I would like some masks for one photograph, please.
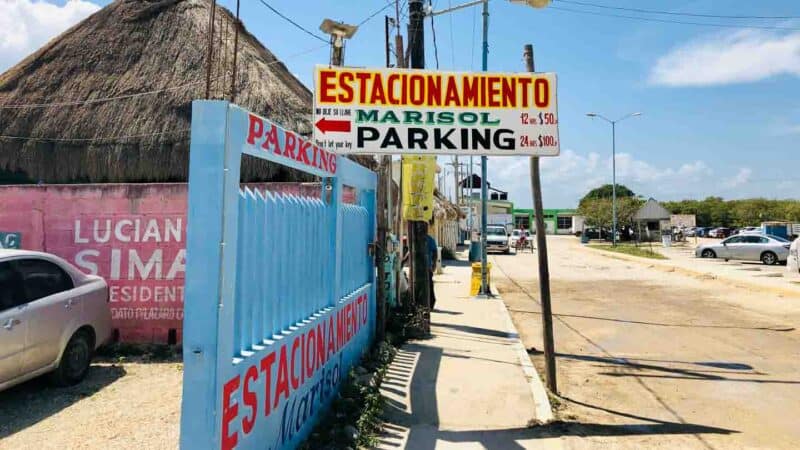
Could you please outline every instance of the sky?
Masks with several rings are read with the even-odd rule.
[[[557,73],[561,155],[542,159],[544,208],[570,208],[590,189],[611,181],[611,126],[605,122],[585,116],[594,111],[614,120],[634,111],[643,114],[616,124],[617,180],[640,195],[661,200],[700,199],[713,195],[729,199],[755,197],[800,199],[800,18],[800,4],[795,0],[750,1],[676,0],[554,0],[550,8],[535,9],[501,0],[490,1],[488,70],[511,72],[525,71],[521,54],[524,44],[533,43],[537,70]],[[0,72],[7,69],[52,38],[109,2],[97,0],[4,0],[0,2]],[[270,11],[258,0],[242,0],[241,16],[245,26],[305,84],[312,87],[313,67],[329,59],[326,46]],[[479,6],[434,17],[440,70],[480,70],[481,22]],[[276,9],[314,33],[324,17],[357,24],[387,3],[382,0],[264,0]],[[489,159],[489,180],[493,187],[505,190],[518,208],[532,205],[528,158],[496,157]],[[383,14],[395,14],[391,6],[361,26],[346,48],[345,65],[382,67],[385,63]],[[694,14],[698,16],[656,15],[592,7],[584,3]],[[430,18],[425,29],[426,67],[434,69],[436,62]],[[645,17],[659,20],[723,24],[727,27],[691,25],[604,16],[598,14]],[[699,15],[779,16],[783,19],[720,19]],[[435,11],[461,2],[433,0]],[[220,4],[233,10],[236,0],[220,0]],[[452,192],[452,175],[447,175],[447,192]],[[440,163],[450,162],[450,157],[440,157]],[[402,12],[403,31],[408,20]]]

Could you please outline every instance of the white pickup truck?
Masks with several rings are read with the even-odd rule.
[[[487,225],[486,248],[487,252],[494,251],[498,251],[506,254],[510,253],[509,234],[505,226],[501,225]]]

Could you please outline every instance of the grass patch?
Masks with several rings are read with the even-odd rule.
[[[623,245],[619,244],[615,247],[610,245],[594,244],[590,244],[588,247],[602,250],[630,255],[640,257],[663,260],[668,258],[665,256],[646,247],[625,244]]]

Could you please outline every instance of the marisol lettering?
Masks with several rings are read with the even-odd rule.
[[[315,406],[322,403],[339,381],[342,357],[340,353],[337,363],[329,371],[326,366],[368,322],[369,303],[367,294],[363,294],[338,308],[335,312],[308,325],[304,332],[282,343],[279,349],[270,352],[247,368],[243,376],[238,374],[228,380],[222,389],[221,446],[223,450],[232,449],[238,444],[240,437],[250,434],[260,419],[268,417],[284,404],[278,442],[289,441],[312,414]],[[322,376],[309,389],[306,382],[321,372]],[[294,393],[308,389],[299,399],[294,397]],[[241,432],[231,425],[238,422]],[[259,391],[254,388],[256,384],[264,386]]]

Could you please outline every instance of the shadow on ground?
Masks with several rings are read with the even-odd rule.
[[[126,374],[124,367],[109,365],[94,365],[90,367],[86,378],[78,385],[62,388],[53,386],[45,376],[39,377],[9,389],[0,393],[0,440],[27,428],[57,413],[84,398],[89,397],[113,383]]]
[[[389,398],[384,410],[385,425],[379,440],[380,448],[434,449],[438,441],[457,443],[476,443],[489,450],[501,450],[530,448],[528,440],[573,436],[588,437],[595,436],[732,434],[739,431],[698,424],[666,421],[632,414],[582,402],[560,396],[560,400],[599,410],[620,417],[630,419],[632,423],[619,424],[592,423],[573,421],[558,421],[543,425],[532,424],[525,428],[455,431],[439,430],[436,380],[442,356],[447,356],[439,349],[418,343],[405,346],[391,366],[382,388],[402,397],[409,395],[412,414],[406,410],[404,405]],[[558,355],[562,357],[569,357],[575,355]]]

